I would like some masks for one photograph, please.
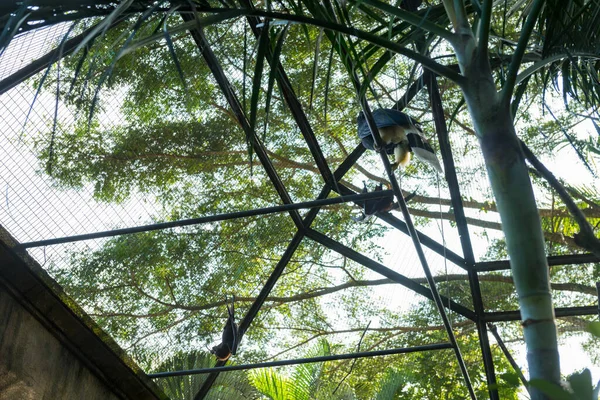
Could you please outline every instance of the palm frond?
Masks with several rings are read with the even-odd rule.
[[[277,68],[272,67],[270,71],[266,96],[265,113],[265,121],[263,133],[263,142],[266,138],[266,134],[269,117],[272,94],[274,86],[276,76],[277,72]],[[275,39],[275,47],[272,54],[271,61],[271,65],[273,66],[278,64],[290,24],[287,24],[277,35],[274,39]]]
[[[88,115],[88,126],[91,126],[91,124],[99,96],[100,91],[105,81],[110,78],[117,62],[125,52],[128,46],[136,35],[138,31],[147,20],[152,16],[154,11],[163,3],[161,2],[157,3],[151,8],[145,11],[138,19],[130,31],[125,31],[124,34],[129,33],[124,43],[116,53],[108,67],[100,77],[93,96]],[[99,23],[95,30],[102,29],[105,24]],[[92,32],[90,36],[96,37],[97,32]],[[121,9],[118,14],[114,16],[116,18],[122,11]]]
[[[600,2],[596,0],[547,0],[537,21],[539,31],[531,44],[541,49],[541,60],[520,73],[517,82],[535,73],[549,73],[555,86],[563,91],[564,104],[568,105],[568,97],[589,107],[596,105],[600,100],[600,82],[597,77],[600,71]]]
[[[22,5],[8,13],[0,16],[0,20],[2,31],[0,34],[0,56],[1,56],[12,39],[19,31],[31,13],[26,1]]]
[[[288,379],[287,379],[276,371],[272,369],[259,369],[252,371],[249,375],[250,381],[255,388],[261,393],[266,396],[271,400],[291,400],[288,391]]]
[[[171,14],[177,10],[178,6],[174,6],[163,18],[163,33],[169,52],[177,70],[180,79],[184,88],[185,93],[187,94],[188,88],[183,71],[175,50],[171,36],[168,31],[168,27],[167,22],[168,18]]]
[[[380,387],[376,395],[375,400],[393,400],[397,398],[401,398],[400,395],[407,382],[405,374],[401,372],[391,369],[389,369],[379,383]]]
[[[314,398],[319,388],[323,370],[323,363],[311,363],[307,364],[301,364],[296,367],[290,381],[291,385],[291,391],[295,400],[309,400]],[[304,357],[314,357],[330,355],[331,353],[329,343],[325,340],[320,340]]]
[[[206,399],[220,399],[243,400],[256,397],[256,391],[247,378],[244,372],[240,371],[235,371],[225,374],[221,374],[207,395]],[[189,375],[173,377],[163,378],[156,381],[159,385],[169,397],[174,400],[193,400],[199,389],[206,379],[206,375]],[[214,366],[214,356],[204,352],[192,352],[188,353],[178,353],[168,359],[156,368],[160,371],[176,371],[209,368]]]

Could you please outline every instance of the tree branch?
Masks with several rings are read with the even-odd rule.
[[[598,257],[600,257],[600,240],[596,237],[593,229],[582,212],[577,206],[565,189],[556,178],[541,162],[521,140],[521,146],[527,159],[542,176],[554,189],[560,197],[579,226],[580,232],[574,236],[574,243],[582,247],[591,252]]]

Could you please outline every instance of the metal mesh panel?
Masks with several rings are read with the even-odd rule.
[[[69,29],[70,23],[63,23],[38,29],[15,37],[10,43],[0,58],[0,80],[2,80],[58,46],[60,42]]]

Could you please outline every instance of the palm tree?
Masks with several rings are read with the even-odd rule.
[[[258,393],[250,383],[246,375],[243,371],[235,371],[224,374],[222,374],[212,387],[206,398],[214,400],[242,400],[255,399],[259,398]],[[157,382],[171,400],[192,400],[207,377],[204,375],[188,375],[175,377],[161,378]],[[157,368],[158,371],[175,371],[208,368],[212,367],[214,363],[214,355],[197,351],[189,353],[179,353],[163,362]]]
[[[118,2],[60,1],[42,0],[0,5],[0,52],[16,33],[55,23],[91,17],[104,17],[79,43],[78,48],[84,48],[92,43],[93,38],[109,29],[117,22],[130,16],[136,17],[130,32],[99,84],[108,78],[118,57],[163,38],[170,44],[170,33],[196,29],[241,16],[261,17],[265,23],[260,35],[255,81],[250,107],[251,123],[255,124],[262,70],[267,63],[277,59],[277,47],[271,52],[265,44],[270,32],[279,32],[275,39],[283,46],[286,32],[279,26],[268,27],[268,21],[283,21],[315,26],[322,29],[351,77],[364,112],[368,115],[370,110],[367,100],[371,82],[395,54],[420,64],[424,69],[451,82],[461,91],[484,156],[489,177],[501,218],[520,306],[525,341],[527,345],[530,378],[559,383],[560,377],[557,338],[542,230],[525,159],[534,157],[524,149],[517,135],[513,119],[518,111],[521,98],[531,82],[540,82],[544,85],[560,80],[565,97],[585,107],[595,107],[600,97],[597,65],[600,29],[597,0],[551,0],[471,1],[447,0],[410,12],[403,8],[376,0],[322,2],[313,0],[266,2],[255,5],[243,0],[240,5],[222,0],[214,10],[206,1],[174,1],[167,3],[130,0]],[[186,21],[157,33],[152,32],[141,38],[136,34],[143,22],[156,13],[167,14],[181,12]],[[580,232],[577,243],[598,255],[600,246],[593,230],[583,218],[579,218]],[[446,57],[455,56],[456,65],[442,64],[440,54]],[[568,204],[568,195],[546,174]],[[533,399],[541,399],[545,396],[533,388],[531,394]],[[577,215],[576,206],[570,210]]]

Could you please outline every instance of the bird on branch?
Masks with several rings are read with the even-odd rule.
[[[376,109],[372,114],[380,135],[384,143],[383,149],[377,148],[363,112],[360,113],[357,120],[358,126],[358,135],[361,140],[364,147],[368,149],[379,151],[385,150],[387,154],[394,154],[395,158],[391,168],[394,170],[401,166],[406,167],[410,162],[412,152],[420,160],[430,165],[439,172],[444,173],[433,149],[424,136],[420,123],[406,114],[394,109]]]
[[[356,222],[362,222],[367,221],[370,217],[378,212],[387,212],[392,210],[398,208],[398,204],[394,202],[394,197],[393,193],[385,197],[374,199],[369,199],[358,203],[363,206],[362,212],[357,216],[351,218]],[[363,180],[363,188],[361,192],[362,194],[368,193],[368,189],[366,184]],[[377,186],[376,186],[374,191],[383,191],[383,186],[381,183]]]

